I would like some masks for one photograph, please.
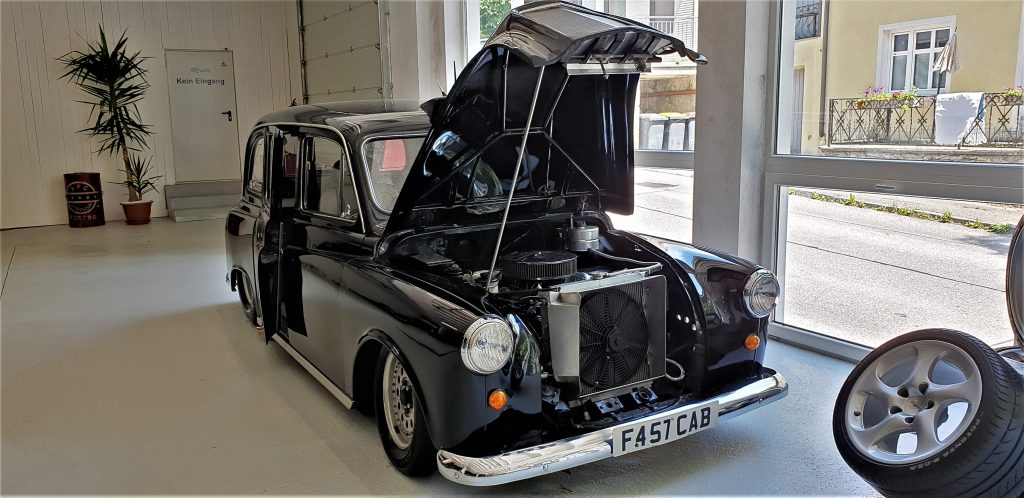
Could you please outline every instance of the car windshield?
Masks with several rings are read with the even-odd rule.
[[[407,176],[419,150],[424,140],[424,136],[405,136],[370,140],[363,145],[363,152],[371,194],[371,198],[375,208],[386,214],[390,214]]]

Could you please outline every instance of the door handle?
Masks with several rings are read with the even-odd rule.
[[[232,120],[232,111],[230,110],[220,113],[227,116],[229,122],[233,121]]]

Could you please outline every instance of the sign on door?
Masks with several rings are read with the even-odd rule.
[[[241,178],[241,167],[236,114],[234,77],[232,52],[225,50],[166,50],[166,61],[170,106],[175,179],[176,183],[224,180],[237,180]]]

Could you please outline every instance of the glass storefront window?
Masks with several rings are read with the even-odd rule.
[[[780,215],[785,216],[784,231],[778,235],[785,248],[781,275],[784,286],[784,299],[775,321],[873,347],[906,332],[929,327],[952,328],[970,333],[995,346],[1012,344],[1013,334],[1006,309],[1005,269],[1012,229],[1024,213],[1023,206],[793,187],[783,190],[784,200]]]
[[[777,153],[785,154],[872,159],[1022,164],[1024,160],[1024,69],[1019,61],[1024,57],[1021,3],[1009,0],[983,1],[966,0],[890,2],[875,0],[794,0],[783,3],[780,60],[793,68],[780,70]],[[800,24],[812,6],[821,30],[809,37]]]
[[[670,168],[637,167],[634,172],[634,212],[631,216],[611,215],[615,228],[627,230],[639,234],[669,241],[692,242],[693,170]]]
[[[696,65],[686,59],[673,55],[652,66],[652,71],[641,76],[637,102],[635,129],[635,150],[693,151],[695,132]],[[588,8],[636,20],[683,40],[687,47],[697,48],[697,0],[577,0],[573,2]],[[523,0],[479,0],[479,42],[471,40],[470,49],[474,50],[485,42],[509,10],[524,5]]]

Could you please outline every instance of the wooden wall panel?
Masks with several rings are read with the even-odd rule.
[[[0,1],[0,129],[0,228],[67,223],[61,174],[74,171],[100,171],[104,181],[104,199],[107,220],[123,219],[119,202],[127,197],[123,188],[106,182],[120,180],[119,161],[108,156],[94,156],[97,142],[76,131],[87,125],[89,106],[75,102],[85,95],[66,81],[56,79],[64,72],[55,58],[73,49],[84,49],[87,40],[98,39],[99,24],[114,39],[127,28],[131,47],[152,58],[146,63],[152,87],[139,108],[144,120],[154,127],[148,154],[152,156],[162,184],[175,182],[164,49],[231,49],[234,56],[240,156],[249,130],[259,116],[289,104],[293,98],[302,99],[299,83],[295,0],[233,1],[209,0],[46,0],[42,1]],[[154,201],[154,216],[166,215],[163,193],[146,196]]]

